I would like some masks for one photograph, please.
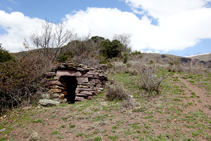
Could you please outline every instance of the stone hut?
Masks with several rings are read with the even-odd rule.
[[[66,96],[68,91],[67,90],[67,86],[69,87],[73,84],[66,84],[70,82],[71,78],[77,79],[77,87],[75,91],[75,96],[76,94],[75,100],[77,101],[81,101],[85,99],[91,99],[96,95],[100,93],[103,89],[107,80],[107,75],[103,73],[106,68],[105,66],[101,66],[101,68],[94,69],[94,68],[86,66],[86,65],[69,62],[65,62],[67,63],[62,63],[53,68],[50,72],[46,73],[47,83],[47,87],[49,88],[50,98],[51,99],[56,100],[60,102],[66,102]]]

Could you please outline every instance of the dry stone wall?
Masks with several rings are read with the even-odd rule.
[[[67,89],[66,87],[67,83],[67,79],[66,81],[67,76],[72,76],[77,78],[78,84],[75,92],[76,96],[75,100],[77,101],[81,101],[85,99],[91,99],[96,95],[102,91],[104,87],[107,80],[107,75],[103,73],[105,70],[105,66],[103,66],[99,67],[104,69],[104,70],[95,69],[82,64],[73,63],[71,62],[66,62],[68,63],[63,63],[59,64],[50,71],[51,72],[46,73],[46,79],[48,80],[47,87],[49,88],[50,98],[50,99],[55,100],[62,102],[66,101],[65,95],[67,95]]]

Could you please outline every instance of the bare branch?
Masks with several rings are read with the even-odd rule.
[[[34,46],[38,49],[42,50],[43,51],[39,51],[45,55],[49,55],[54,57],[53,58],[52,61],[56,61],[55,60],[61,53],[62,47],[67,43],[72,40],[73,36],[73,35],[72,31],[66,29],[66,23],[64,22],[62,22],[56,25],[53,23],[46,20],[43,24],[42,27],[42,32],[41,34],[35,33],[32,34],[30,38]]]
[[[131,41],[130,37],[131,39],[131,34],[128,34],[124,33],[122,34],[114,34],[113,37],[113,41],[115,39],[120,41],[120,42],[123,46],[122,45],[122,50],[120,51],[130,53],[131,51],[131,46],[130,45]]]

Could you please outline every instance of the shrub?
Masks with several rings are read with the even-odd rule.
[[[169,64],[168,71],[171,72],[182,72],[183,70],[183,66],[182,68],[181,61],[178,59],[174,59],[176,60],[172,60],[168,62]]]
[[[129,98],[128,94],[122,85],[115,83],[113,84],[107,84],[106,87],[105,91],[107,99],[112,101],[113,100],[125,100]]]
[[[77,63],[81,63],[88,66],[95,68],[97,68],[101,65],[99,64],[105,61],[105,57],[101,55],[100,56],[96,50],[96,52],[92,51],[94,52],[85,52],[78,56],[74,56],[73,59],[73,61]]]
[[[0,108],[0,112],[2,112],[9,108],[11,108],[20,104],[25,101],[32,104],[37,97],[38,96],[34,95],[36,91],[40,88],[41,81],[44,75],[43,75],[49,68],[50,70],[51,61],[43,55],[38,54],[34,54],[29,52],[25,54],[22,58],[15,61],[10,61],[5,63],[1,63],[0,66],[0,103],[1,107]]]
[[[139,51],[134,51],[129,54],[131,55],[141,55],[143,54]]]
[[[126,64],[128,60],[128,53],[124,53],[123,56],[123,63]]]
[[[115,71],[118,73],[125,73],[126,69],[127,69],[127,65],[122,63],[123,62],[115,62],[114,65]]]
[[[145,90],[146,90],[146,93],[147,91],[149,95],[152,95],[155,91],[158,94],[160,94],[159,85],[160,87],[161,82],[165,79],[168,74],[166,75],[164,75],[159,78],[157,77],[156,72],[156,68],[148,66],[136,66],[137,69],[139,73],[140,87],[141,88]]]
[[[127,69],[127,73],[129,73],[131,75],[138,75],[138,73],[137,69],[136,69],[132,67]]]
[[[67,61],[68,57],[68,55],[63,54],[58,57],[58,62],[62,62]]]
[[[127,109],[133,109],[135,106],[135,104],[133,100],[131,100],[133,99],[129,97],[129,98],[125,100],[121,103],[120,108],[122,109],[126,108]]]
[[[150,60],[150,64],[153,64],[154,63],[153,60]]]
[[[111,43],[110,40],[106,39],[108,40],[102,41],[102,44],[101,44],[103,48],[102,51],[104,55],[108,58],[118,57],[117,56],[119,55],[121,48],[122,45],[121,45],[120,41],[116,40],[113,40]]]
[[[141,59],[142,57],[143,59],[143,54],[139,51],[133,51],[135,52],[131,52],[130,55],[129,59],[135,61],[137,61]]]
[[[9,52],[4,49],[0,43],[0,62],[6,62],[12,59],[13,58],[9,53]]]

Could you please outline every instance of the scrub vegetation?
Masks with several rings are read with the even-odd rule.
[[[199,140],[211,141],[211,70],[209,66],[209,62],[203,62],[196,59],[192,59],[170,55],[151,54],[143,53],[136,51],[132,52],[129,43],[130,36],[127,34],[115,35],[113,40],[106,39],[103,37],[97,36],[71,40],[65,45],[58,44],[53,48],[41,44],[45,36],[36,36],[33,33],[34,40],[40,48],[31,50],[25,41],[25,47],[30,50],[14,54],[10,54],[12,59],[0,63],[0,102],[1,106],[0,127],[0,141],[9,140],[13,141],[30,140],[81,140],[88,141],[92,140],[96,141],[105,140],[117,141],[124,140],[137,140],[141,141],[150,140],[155,141],[160,140],[164,141],[173,140],[195,141]],[[49,90],[44,87],[45,82],[43,79],[46,72],[50,69],[53,64],[64,61],[72,61],[85,64],[96,68],[102,64],[107,66],[106,74],[108,75],[109,79],[103,92],[97,95],[91,100],[87,100],[73,104],[63,103],[57,106],[47,107],[42,107],[36,104],[40,93]],[[70,37],[70,31],[63,31]],[[46,23],[45,27],[49,27],[51,23]],[[60,37],[58,36],[54,41]]]

